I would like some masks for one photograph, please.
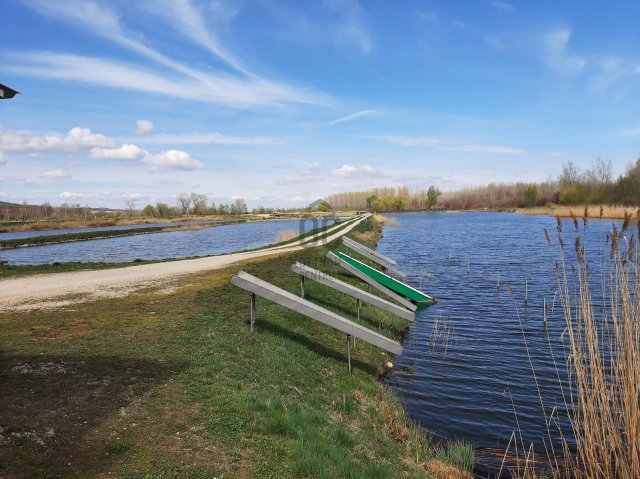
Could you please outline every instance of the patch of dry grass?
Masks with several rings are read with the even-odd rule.
[[[386,216],[379,214],[374,214],[373,216],[374,220],[385,225],[386,226],[399,226],[399,223],[397,219],[393,217]]]
[[[274,241],[274,243],[278,243],[290,241],[298,237],[299,236],[299,232],[289,229],[279,230]]]
[[[562,206],[523,208],[515,211],[522,214],[537,215],[544,215],[564,217],[583,216],[586,207],[589,218],[598,219],[624,219],[626,214],[636,214],[640,211],[639,207],[632,206],[612,205],[594,205],[578,206]]]

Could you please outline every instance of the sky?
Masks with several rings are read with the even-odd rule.
[[[84,205],[123,208],[132,197],[140,207],[158,202],[174,203],[179,192],[198,192],[219,204],[242,196],[251,208],[303,206],[330,193],[405,185],[415,190],[435,185],[445,192],[492,182],[540,181],[557,176],[568,160],[585,169],[597,158],[611,160],[616,176],[640,155],[640,1],[400,0],[235,0],[3,0],[0,34],[0,82],[22,93],[11,100],[0,100],[0,201]]]

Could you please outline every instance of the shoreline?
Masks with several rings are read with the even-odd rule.
[[[227,284],[231,275],[241,269],[293,292],[299,279],[288,270],[294,260],[319,266],[327,250],[339,248],[336,236],[311,248],[280,248],[278,255],[268,254],[211,270],[196,272],[119,296],[108,294],[83,303],[74,295],[67,304],[25,312],[1,310],[0,321],[5,353],[1,367],[10,392],[0,401],[6,456],[5,473],[19,466],[23,474],[36,475],[46,463],[47,473],[69,477],[71,470],[86,477],[145,477],[272,477],[274,470],[283,478],[320,475],[362,477],[473,477],[457,465],[459,451],[471,452],[463,446],[434,447],[423,431],[409,420],[399,398],[377,378],[389,355],[361,341],[353,351],[354,375],[347,374],[343,334],[259,298],[256,333],[249,333],[246,292]],[[321,286],[309,284],[307,290],[313,301],[356,320],[351,300]],[[399,337],[408,326],[406,322],[368,306],[361,313],[365,326]],[[382,229],[370,220],[349,230],[354,239],[372,244]],[[77,427],[71,429],[63,414],[72,414]],[[25,384],[40,394],[23,397]],[[55,407],[59,415],[48,412]]]

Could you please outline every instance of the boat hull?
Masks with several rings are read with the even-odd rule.
[[[432,297],[396,279],[349,256],[341,252],[337,252],[337,256],[349,264],[379,283],[391,290],[405,297],[418,305],[428,305],[433,304],[437,301]]]

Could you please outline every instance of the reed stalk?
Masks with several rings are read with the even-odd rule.
[[[561,241],[560,259],[556,267],[560,297],[566,329],[564,334],[568,387],[564,389],[565,413],[571,426],[571,437],[561,435],[564,460],[561,468],[557,463],[554,470],[557,477],[633,479],[640,477],[640,289],[638,269],[637,241],[629,233],[631,215],[625,212],[622,230],[610,232],[611,256],[601,263],[603,281],[601,306],[594,301],[590,278],[591,271],[587,261],[585,249],[578,234],[575,244],[576,259],[569,261]]]

